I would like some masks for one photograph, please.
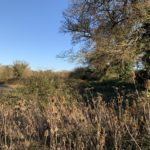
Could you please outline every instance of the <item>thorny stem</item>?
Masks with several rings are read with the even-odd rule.
[[[137,146],[139,150],[143,150],[141,148],[133,136],[129,130],[128,126],[127,125],[126,123],[125,126],[130,136]]]
[[[6,132],[6,117],[4,117],[4,126],[5,138],[4,136],[5,140],[5,145],[7,145],[7,141]]]
[[[136,86],[135,78],[134,80],[133,78],[134,88],[135,86],[135,91],[138,97],[138,100],[140,98],[138,90]]]

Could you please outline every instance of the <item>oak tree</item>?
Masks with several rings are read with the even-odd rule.
[[[105,75],[107,71],[111,68],[116,68],[119,74],[129,71],[133,69],[133,65],[141,53],[145,53],[143,58],[146,63],[148,62],[147,55],[149,50],[149,46],[146,51],[147,43],[142,41],[149,41],[149,26],[145,27],[146,24],[150,25],[150,2],[147,0],[72,0],[68,8],[63,12],[64,19],[62,27],[62,31],[66,33],[70,33],[72,35],[72,39],[73,43],[83,43],[83,46],[80,51],[83,57],[91,68],[95,69],[99,73],[97,74]],[[144,44],[144,48],[142,47]]]

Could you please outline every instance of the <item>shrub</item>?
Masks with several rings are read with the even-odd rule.
[[[0,80],[3,82],[7,81],[7,80],[12,78],[13,76],[13,70],[11,66],[2,66],[0,69]]]
[[[13,67],[14,77],[19,78],[23,77],[23,76],[25,72],[28,68],[28,64],[26,62],[20,61],[15,61],[13,65]]]
[[[70,73],[70,77],[72,78],[86,80],[93,80],[97,79],[97,75],[90,69],[87,67],[83,68],[85,67],[81,67],[77,68],[73,71]]]

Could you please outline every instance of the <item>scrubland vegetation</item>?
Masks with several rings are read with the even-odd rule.
[[[150,81],[150,1],[148,0],[72,0],[68,8],[63,13],[64,19],[62,22],[62,32],[67,33],[71,33],[73,44],[79,43],[82,45],[79,51],[73,53],[72,50],[59,56],[64,58],[68,57],[72,60],[77,60],[87,65],[86,67],[78,68],[71,72],[34,71],[31,70],[27,63],[23,62],[17,61],[11,66],[1,66],[0,71],[0,80],[1,84],[0,91],[0,149],[5,150],[48,150],[46,149],[55,150],[150,150],[150,98],[149,92],[144,90],[150,90],[150,85],[143,86]]]
[[[3,66],[1,70],[1,77],[5,73],[6,78],[1,79],[1,83],[6,86],[0,90],[0,149],[21,150],[27,149],[35,150],[39,149],[66,150],[92,150],[96,149],[101,150],[105,149],[110,150],[114,149],[118,150],[129,149],[142,149],[146,150],[150,149],[150,102],[144,91],[143,92],[139,91],[138,95],[136,94],[133,82],[131,81],[126,85],[122,82],[115,84],[116,82],[107,81],[107,85],[104,81],[92,80],[89,81],[90,73],[87,79],[85,76],[84,79],[78,78],[74,78],[73,73],[65,72],[55,73],[51,71],[31,71],[28,66],[22,73],[26,73],[28,69],[28,74],[16,77],[16,69],[12,66]],[[77,74],[77,70],[81,73],[81,69],[80,69],[76,69],[74,73]],[[126,88],[130,88],[129,84],[132,85],[128,92]],[[109,92],[112,94],[107,98]],[[86,72],[82,72],[82,74],[86,74]],[[111,87],[113,91],[109,91]],[[5,71],[6,68],[7,74]]]

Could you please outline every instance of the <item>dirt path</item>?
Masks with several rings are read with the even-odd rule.
[[[10,90],[13,89],[9,86],[4,84],[0,84],[0,90]]]

